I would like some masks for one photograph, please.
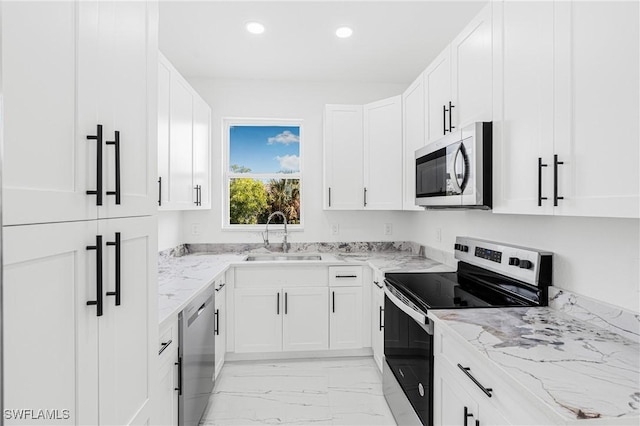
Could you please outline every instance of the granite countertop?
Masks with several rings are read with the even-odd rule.
[[[640,413],[640,346],[638,342],[549,307],[505,308],[434,310],[428,314],[435,322],[456,334],[493,362],[509,376],[521,384],[568,422],[583,419],[600,419],[600,424],[617,423],[637,424]]]

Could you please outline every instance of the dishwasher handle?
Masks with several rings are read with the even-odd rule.
[[[178,387],[174,388],[174,390],[178,391],[178,395],[182,395],[182,387],[183,389],[182,382],[182,357],[180,356],[177,363],[173,364],[178,366]]]
[[[198,319],[198,318],[206,309],[213,301],[213,295],[210,295],[205,301],[197,310],[196,312],[189,317],[187,323],[187,327],[190,327],[192,323]]]

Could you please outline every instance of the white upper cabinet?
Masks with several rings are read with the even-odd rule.
[[[402,208],[402,111],[401,96],[391,98],[364,105],[325,105],[324,128],[324,155],[325,209],[346,210],[398,210]],[[386,171],[381,175],[380,170]]]
[[[109,217],[152,214],[154,208],[155,144],[147,144],[156,131],[150,129],[148,105],[147,91],[155,86],[155,79],[148,75],[148,63],[154,60],[156,51],[147,18],[148,6],[146,2],[117,2],[98,5],[97,2],[12,2],[4,5],[2,17],[2,66],[4,94],[4,136],[3,217],[5,225],[81,220]],[[46,72],[42,72],[42,63],[47,63]],[[116,131],[120,142],[116,145]],[[98,124],[102,129],[99,137]]]
[[[451,92],[453,108],[451,114],[452,126],[459,129],[474,122],[492,121],[492,26],[491,3],[489,3],[465,28],[454,40],[451,45],[451,65],[452,71]]]
[[[494,6],[494,128],[494,211],[502,213],[547,214],[575,216],[639,217],[638,140],[640,136],[639,111],[639,55],[638,4],[634,2],[496,2]]]
[[[640,53],[639,2],[558,2],[555,6],[556,18],[555,31],[555,100],[554,147],[553,152],[563,164],[557,166],[558,198],[555,214],[577,216],[639,217],[640,181],[639,177],[640,113],[639,59]],[[544,159],[549,165],[547,174],[551,175],[555,159],[549,152]],[[553,204],[554,192],[552,188],[549,192],[549,203]]]
[[[403,168],[402,155],[402,100],[401,95],[364,105],[364,197],[363,204],[365,209],[380,210],[402,210],[402,172]]]
[[[427,142],[432,142],[447,134],[451,129],[450,104],[453,105],[451,94],[451,49],[448,45],[445,50],[430,64],[424,72],[424,81],[426,93],[427,138]]]
[[[158,202],[160,210],[185,210],[210,208],[211,175],[210,162],[210,108],[164,56],[160,53],[158,64],[159,75],[158,94],[158,187],[160,192]]]
[[[426,141],[425,134],[425,101],[424,78],[422,73],[402,95],[403,147],[403,199],[402,206],[403,210],[423,210],[422,208],[415,205],[415,151],[424,146]]]
[[[324,204],[326,209],[345,210],[357,210],[362,208],[364,199],[363,170],[363,107],[359,105],[326,105],[324,115],[324,174],[325,179]]]

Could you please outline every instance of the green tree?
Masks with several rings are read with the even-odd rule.
[[[257,180],[246,178],[240,178],[236,179],[232,179],[230,183],[230,224],[258,224],[258,219],[268,207],[267,200],[267,195],[263,183]]]
[[[284,213],[287,218],[287,223],[300,224],[300,183],[299,179],[273,179],[266,185],[268,206],[267,215],[276,211],[280,211]]]

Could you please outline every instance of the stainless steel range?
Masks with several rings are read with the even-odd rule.
[[[455,256],[459,261],[457,271],[448,273],[389,273],[385,275],[384,344],[383,386],[385,397],[398,424],[407,425],[433,425],[433,325],[427,317],[428,310],[436,309],[530,306],[546,306],[548,301],[548,287],[551,283],[552,269],[552,253],[532,249],[465,237],[456,237]]]

